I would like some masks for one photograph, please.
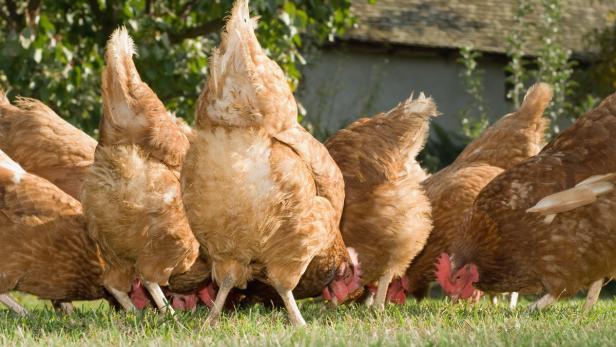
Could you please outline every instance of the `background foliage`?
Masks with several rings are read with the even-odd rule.
[[[62,116],[93,135],[101,114],[99,91],[105,43],[112,31],[120,25],[125,25],[135,40],[139,53],[136,63],[143,79],[150,85],[169,108],[190,121],[194,112],[194,105],[207,71],[207,57],[219,40],[219,32],[232,5],[232,0],[205,1],[201,0],[0,0],[0,87],[9,91],[11,97],[18,95],[38,98],[60,112]],[[284,69],[292,86],[296,87],[301,76],[299,67],[303,62],[301,51],[315,44],[319,44],[341,33],[354,22],[349,12],[350,0],[303,1],[297,0],[251,0],[251,14],[260,16],[259,40],[268,52]]]
[[[99,91],[104,45],[111,32],[120,25],[127,26],[138,47],[137,66],[144,80],[151,85],[169,109],[188,120],[192,120],[195,101],[207,72],[207,57],[219,40],[218,34],[234,0],[0,0],[0,87],[9,91],[11,97],[18,95],[35,97],[48,104],[62,116],[91,134],[95,134],[101,112]],[[562,46],[559,38],[565,0],[516,0],[515,23],[507,39],[509,63],[506,70],[511,88],[509,94],[513,107],[519,105],[526,89],[535,79],[552,83],[556,88],[555,103],[548,112],[554,121],[549,135],[556,133],[574,117],[580,115],[616,89],[616,12],[610,15],[610,26],[588,38],[588,44],[599,48],[589,65],[579,66],[571,59],[571,52]],[[294,89],[301,79],[301,67],[304,63],[303,53],[344,33],[355,21],[350,13],[350,0],[251,0],[251,12],[260,16],[259,39],[268,52],[284,69]],[[488,125],[489,108],[485,105],[480,55],[469,46],[461,50],[459,61],[465,68],[461,76],[473,101],[459,113],[463,134],[449,133],[434,123],[432,135],[421,156],[425,166],[434,171],[450,163],[464,147]],[[528,58],[526,40],[531,30],[541,32],[542,46],[536,59]],[[529,22],[527,14],[540,9],[543,17],[536,23]]]
[[[563,21],[563,14],[567,5],[567,0],[516,0],[514,6],[514,25],[510,30],[507,40],[508,48],[507,52],[508,62],[505,70],[510,88],[507,95],[512,103],[512,112],[519,106],[528,87],[535,81],[542,81],[551,84],[554,89],[554,98],[547,112],[552,122],[546,135],[548,139],[557,134],[576,118],[594,107],[603,99],[616,91],[616,13],[609,13],[607,26],[604,30],[595,32],[587,38],[589,54],[583,66],[572,58],[572,52],[563,45],[561,36]],[[488,119],[490,112],[485,102],[482,77],[483,73],[478,62],[482,55],[471,47],[460,48],[458,61],[464,68],[460,76],[472,101],[466,109],[459,110],[462,134],[450,133],[446,132],[436,124],[432,124],[432,135],[420,157],[423,165],[431,171],[436,171],[452,162],[468,143],[480,135],[483,129],[489,126]],[[527,39],[531,31],[537,31],[542,39],[536,57],[529,57],[527,48],[528,44]],[[541,13],[541,20],[534,22],[527,16],[536,10]]]

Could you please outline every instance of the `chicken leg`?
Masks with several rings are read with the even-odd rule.
[[[57,312],[62,313],[68,315],[72,314],[74,310],[74,305],[70,302],[65,302],[56,300],[52,300],[52,305]]]
[[[175,313],[174,309],[170,305],[160,287],[157,283],[155,283],[143,280],[144,286],[150,294],[154,300],[159,310],[163,313],[169,313],[173,316]]]
[[[282,299],[288,312],[289,318],[292,325],[296,327],[300,326],[304,326],[307,324],[303,318],[295,300],[292,293],[292,290],[277,290]]]
[[[118,302],[126,311],[133,312],[137,311],[137,310],[127,293],[121,291],[114,288],[110,286],[105,286],[106,288]]]
[[[509,307],[510,309],[514,309],[518,306],[517,305],[519,294],[518,292],[511,292]]]
[[[529,306],[529,311],[533,312],[534,311],[540,311],[552,304],[557,300],[554,296],[550,294],[546,294],[541,298],[534,303]]]
[[[10,296],[7,294],[0,294],[0,301],[10,309],[16,313],[22,316],[28,315],[28,311]]]
[[[374,302],[373,308],[380,311],[384,310],[384,306],[389,286],[393,277],[393,275],[389,270],[379,278],[376,296]]]
[[[213,305],[209,314],[206,320],[206,324],[208,324],[212,326],[216,324],[222,312],[227,297],[233,287],[234,287],[235,283],[234,277],[231,275],[227,275],[222,282],[220,286]]]
[[[364,299],[364,304],[368,307],[372,306],[373,305],[375,301],[375,297],[374,293],[370,292],[366,295],[365,301]]]
[[[596,303],[598,299],[604,282],[602,278],[598,280],[594,282],[593,282],[588,291],[586,301],[583,308],[584,313],[588,313]]]
[[[498,306],[498,296],[496,295],[490,295],[491,300],[492,304],[496,306],[497,304]]]

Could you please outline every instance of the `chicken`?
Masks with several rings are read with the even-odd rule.
[[[519,110],[512,114],[507,115],[484,131],[482,135],[469,144],[452,164],[426,179],[423,183],[427,195],[432,205],[432,213],[434,228],[429,237],[424,248],[411,263],[406,272],[407,277],[391,285],[403,289],[419,300],[426,296],[430,283],[435,280],[434,273],[434,264],[441,253],[450,251],[451,244],[458,238],[465,237],[458,229],[481,189],[504,170],[539,152],[544,143],[544,134],[548,121],[542,114],[552,98],[552,89],[546,84],[537,84],[529,89]],[[398,296],[397,302],[404,302],[404,296]]]
[[[7,294],[11,291],[21,291],[54,301],[54,306],[65,306],[73,300],[94,300],[108,297],[102,282],[103,265],[95,243],[87,234],[85,220],[80,203],[51,183],[44,179],[26,172],[21,166],[10,159],[4,152],[0,151],[0,252],[3,256],[3,260],[0,264],[0,301],[18,313],[25,314],[26,310]]]
[[[427,176],[414,159],[427,140],[429,119],[437,115],[436,107],[433,101],[422,94],[418,99],[410,98],[386,113],[382,113],[371,118],[361,118],[329,138],[325,145],[343,173],[345,184],[345,205],[341,225],[342,234],[345,244],[357,251],[362,269],[362,285],[374,285],[378,280],[378,289],[374,304],[377,309],[383,308],[391,278],[402,276],[412,259],[421,251],[432,228],[429,202],[420,183]]]
[[[184,203],[191,229],[212,260],[212,277],[219,287],[215,302],[207,321],[212,324],[217,321],[229,292],[235,287],[242,289],[253,279],[271,285],[281,297],[289,314],[290,322],[295,325],[305,324],[292,292],[313,258],[332,244],[336,238],[344,201],[344,184],[341,173],[324,146],[303,129],[297,122],[297,105],[281,68],[265,55],[254,33],[256,22],[249,17],[248,0],[239,0],[235,4],[222,36],[221,46],[214,53],[210,66],[210,77],[197,105],[195,132],[182,169],[182,190]]]
[[[26,171],[48,180],[75,198],[79,200],[81,187],[86,172],[93,163],[96,141],[58,116],[53,110],[37,100],[25,98],[18,98],[15,105],[11,105],[2,91],[0,91],[0,148],[20,164]]]
[[[103,278],[105,287],[113,294],[125,309],[132,310],[134,306],[127,294],[137,276],[150,293],[160,311],[173,313],[160,287],[168,284],[170,276],[187,271],[199,255],[199,245],[191,231],[183,209],[180,188],[179,171],[189,143],[186,134],[150,88],[141,80],[133,62],[134,45],[125,28],[119,28],[112,35],[106,49],[106,64],[102,79],[103,116],[100,125],[100,142],[96,149],[94,163],[84,182],[82,197],[90,235],[99,244],[105,263]]]
[[[542,309],[559,298],[569,296],[590,285],[596,290],[596,283],[616,273],[616,193],[614,189],[616,164],[616,94],[612,94],[593,110],[583,116],[546,146],[539,154],[526,160],[502,173],[482,190],[462,226],[465,237],[457,239],[450,251],[451,257],[444,253],[439,259],[437,273],[439,282],[447,294],[459,298],[466,298],[473,288],[488,292],[518,291],[522,293],[547,293],[531,307]]]

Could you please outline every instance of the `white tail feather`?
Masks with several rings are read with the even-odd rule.
[[[615,186],[614,181],[616,178],[616,174],[601,175],[593,176],[579,183],[573,188],[549,195],[540,200],[536,205],[528,209],[527,212],[534,213],[539,213],[545,215],[552,215],[572,210],[595,202],[598,196],[610,192],[614,190]]]

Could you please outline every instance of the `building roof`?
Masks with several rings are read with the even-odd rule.
[[[358,20],[358,25],[347,34],[346,39],[370,43],[447,48],[455,49],[468,46],[484,52],[503,53],[507,52],[507,38],[511,29],[515,27],[514,16],[518,0],[377,0],[375,4],[369,4],[367,0],[352,0],[352,11]],[[597,28],[607,25],[609,11],[616,11],[616,0],[564,0],[562,34],[561,38],[564,45],[578,55],[583,55],[591,49],[588,43],[588,34]],[[533,27],[540,19],[543,8],[540,0],[530,0],[534,10],[526,17],[529,33],[525,52],[530,55],[535,55],[540,45],[540,36]]]

